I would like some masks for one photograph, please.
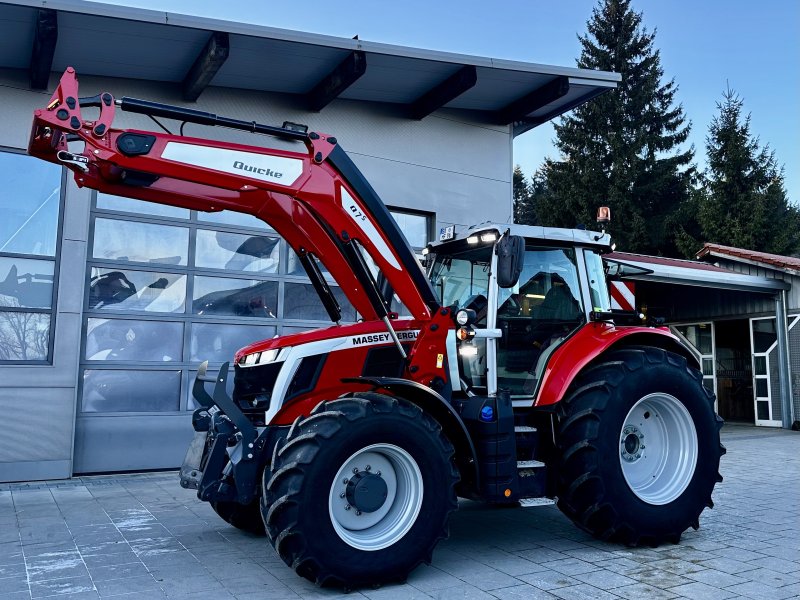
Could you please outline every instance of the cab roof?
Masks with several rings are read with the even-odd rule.
[[[493,222],[485,222],[460,231],[452,239],[431,244],[432,249],[448,244],[465,240],[472,236],[493,232],[500,234],[510,230],[510,234],[523,237],[530,242],[542,242],[548,245],[561,245],[589,247],[605,252],[611,252],[611,241],[609,233],[580,229],[557,228]]]

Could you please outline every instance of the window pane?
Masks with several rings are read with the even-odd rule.
[[[307,276],[306,272],[301,263],[298,255],[290,248],[289,248],[287,264],[287,274],[292,275]],[[317,257],[316,263],[320,270],[325,275],[329,275],[329,272],[321,260]]]
[[[45,360],[49,358],[48,354],[50,325],[50,315],[40,313],[14,312],[0,311],[0,360]]]
[[[94,258],[151,263],[159,263],[182,266],[187,264],[189,230],[185,228],[104,218],[96,218],[95,223],[95,231],[93,253]]]
[[[158,412],[179,410],[181,371],[141,371],[101,370],[84,370],[82,397],[82,412]]]
[[[315,320],[330,321],[330,318],[312,285],[296,283],[286,283],[285,288],[284,318],[289,319]],[[355,311],[340,288],[332,286],[331,288],[341,308],[343,321],[355,321],[356,317]]]
[[[713,359],[703,358],[702,363],[702,372],[704,376],[713,376]]]
[[[186,275],[115,269],[92,268],[89,284],[89,308],[94,310],[135,311],[178,313],[184,312],[186,292]]]
[[[88,318],[85,360],[122,361],[142,361],[165,362],[182,360],[183,324],[173,322]]]
[[[188,219],[191,212],[187,209],[134,199],[115,196],[98,192],[97,195],[97,208],[118,211],[167,217]]]
[[[197,230],[197,247],[195,261],[197,267],[215,268],[240,271],[267,273],[277,273],[279,265],[280,238],[276,237],[236,234],[227,232],[204,230]]]
[[[231,211],[225,210],[213,213],[198,211],[197,216],[198,220],[203,222],[225,224],[230,225],[263,229],[269,229],[268,225],[263,221],[252,215]]]
[[[278,283],[274,281],[261,281],[226,278],[194,276],[194,292],[192,310],[193,314],[208,315],[225,315],[245,317],[275,318],[278,296]]]
[[[390,211],[396,222],[410,244],[414,248],[423,248],[428,244],[429,240],[428,230],[429,228],[429,217],[425,215],[414,214],[395,211]]]
[[[62,168],[25,155],[0,152],[0,216],[0,252],[54,256],[56,247]]]
[[[776,342],[777,337],[774,318],[768,319],[759,319],[752,321],[753,345],[755,353],[760,353],[767,352],[772,345]]]
[[[254,342],[273,337],[277,328],[269,326],[230,325],[226,324],[204,323],[193,323],[191,330],[191,339],[190,360],[217,362],[233,361],[233,355],[239,349]]]
[[[755,370],[755,375],[767,375],[767,365],[765,356],[754,356]]]
[[[768,398],[768,383],[767,379],[758,378],[755,380],[756,384],[756,396],[760,398]]]
[[[192,394],[193,385],[197,374],[197,370],[190,370],[188,373],[188,384],[186,393],[187,397],[187,410],[192,411],[200,407],[200,404],[196,402]],[[234,389],[234,379],[233,370],[232,366],[228,373],[228,377],[226,381],[226,390],[229,396],[232,397]],[[219,373],[219,369],[215,368],[209,368],[206,372],[207,377],[215,376]],[[211,390],[211,384],[207,384],[209,393]]]
[[[701,324],[699,325],[680,325],[675,328],[702,354],[712,354],[712,332],[710,324]]]
[[[757,409],[757,420],[770,420],[769,407],[769,401],[756,401]]]
[[[47,261],[4,257],[0,257],[0,306],[35,308],[51,308],[53,293],[54,265],[53,261]]]

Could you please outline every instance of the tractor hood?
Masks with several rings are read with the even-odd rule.
[[[392,343],[392,338],[383,323],[379,321],[369,321],[360,323],[322,328],[294,334],[280,336],[256,342],[237,351],[234,359],[237,364],[247,356],[252,354],[332,339],[351,338],[350,341],[354,346],[381,343]],[[416,332],[423,327],[419,321],[408,319],[396,319],[392,324],[401,342],[405,342],[416,339]]]

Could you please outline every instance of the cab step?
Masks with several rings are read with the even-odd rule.
[[[532,507],[554,505],[556,500],[544,497],[537,497],[535,498],[523,498],[519,500],[520,506],[524,508]]]
[[[521,460],[517,462],[517,467],[519,470],[526,469],[534,469],[543,468],[546,466],[543,462],[535,460]]]
[[[535,427],[523,425],[516,425],[515,428],[515,433],[533,433],[538,431]]]

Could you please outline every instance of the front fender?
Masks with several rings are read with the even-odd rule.
[[[590,363],[611,349],[626,345],[653,346],[684,356],[693,367],[700,368],[695,357],[667,328],[637,327],[618,327],[612,324],[603,322],[593,322],[585,325],[554,351],[546,367],[534,404],[538,407],[549,406],[561,400],[574,379]]]
[[[444,433],[455,448],[455,455],[462,478],[462,485],[480,490],[480,477],[478,455],[470,435],[462,419],[449,402],[441,395],[429,387],[417,382],[401,378],[361,376],[363,377],[343,379],[344,383],[369,385],[375,392],[385,392],[402,398],[418,406],[437,421],[442,427]]]

